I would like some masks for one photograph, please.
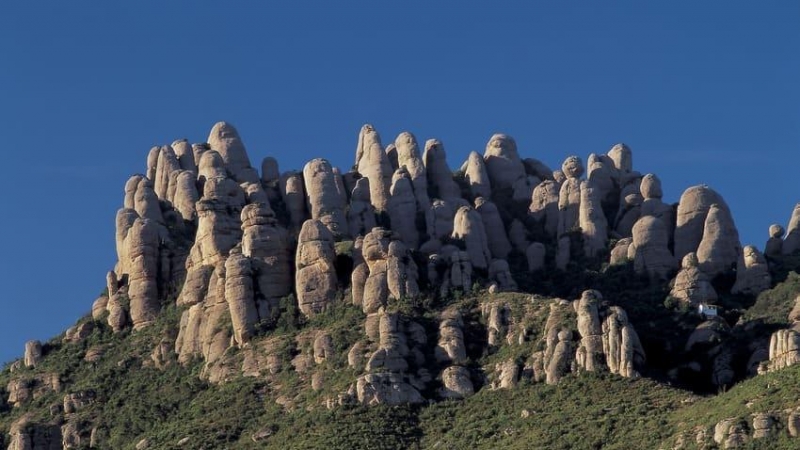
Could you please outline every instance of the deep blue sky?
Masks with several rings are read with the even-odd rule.
[[[413,131],[421,141],[435,136],[444,142],[452,166],[456,168],[472,149],[481,151],[492,132],[513,134],[523,155],[536,157],[556,168],[567,155],[603,152],[621,140],[633,148],[635,169],[660,175],[668,202],[676,201],[685,187],[704,182],[721,192],[731,206],[744,242],[763,246],[771,222],[786,223],[800,193],[800,1],[729,1],[611,2],[482,2],[482,7],[465,7],[463,2],[353,2],[245,2],[89,2],[7,2],[0,13],[0,115],[2,151],[0,246],[0,362],[21,354],[25,340],[55,336],[89,309],[114,261],[114,219],[128,175],[143,171],[148,148],[184,137],[201,143],[215,121],[226,120],[237,125],[255,165],[267,154],[278,157],[282,170],[301,167],[306,160],[322,155],[343,168],[351,167],[359,126],[373,122],[388,144],[401,130]]]

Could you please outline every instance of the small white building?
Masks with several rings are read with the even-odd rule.
[[[704,303],[701,303],[698,307],[698,313],[707,317],[716,317],[718,314],[718,308],[716,305],[712,305]]]

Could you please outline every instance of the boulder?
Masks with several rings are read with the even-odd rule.
[[[711,304],[715,304],[717,300],[717,294],[711,283],[709,278],[700,268],[695,253],[692,252],[683,257],[681,268],[672,283],[672,288],[669,295],[674,298],[684,303],[694,306],[705,303]]]
[[[637,221],[632,230],[633,234],[632,242],[628,254],[629,258],[634,260],[634,268],[637,273],[647,273],[651,278],[667,279],[675,267],[675,261],[668,247],[669,243],[666,227],[662,221],[651,216],[644,216]]]
[[[326,309],[329,304],[334,301],[337,288],[337,278],[334,266],[335,256],[334,239],[333,235],[320,221],[311,219],[305,222],[298,237],[295,284],[300,311],[307,316],[312,316]]]
[[[473,198],[482,197],[489,199],[491,196],[491,182],[483,158],[476,152],[474,151],[469,154],[466,166],[465,177],[470,189],[470,192]]]
[[[697,252],[704,235],[704,230],[707,216],[712,205],[717,204],[719,209],[729,210],[721,196],[708,186],[704,185],[699,185],[688,188],[682,195],[677,208],[674,252],[676,261],[680,261],[688,252]]]
[[[743,248],[742,254],[737,265],[736,278],[736,282],[730,291],[735,294],[742,293],[742,294],[755,296],[771,287],[771,277],[766,260],[756,247],[748,245]]]
[[[774,224],[769,227],[769,238],[766,244],[764,253],[766,257],[773,258],[777,258],[782,254],[783,238],[785,232],[782,226],[777,224]]]
[[[580,192],[579,213],[579,225],[583,234],[584,252],[587,257],[593,258],[606,249],[606,242],[608,235],[608,224],[602,206],[602,201],[604,197],[603,190],[596,185],[594,180],[581,182]]]
[[[309,210],[313,220],[320,220],[324,216],[329,216],[326,224],[335,236],[349,236],[345,212],[346,198],[340,193],[333,168],[327,160],[321,158],[317,158],[308,162],[303,169],[303,175]]]
[[[443,370],[441,377],[443,386],[440,392],[440,397],[447,399],[462,399],[474,394],[475,390],[471,380],[469,370],[460,366],[449,366]]]
[[[455,217],[452,238],[463,240],[473,268],[483,269],[487,269],[491,260],[491,254],[488,245],[488,241],[481,215],[474,209],[468,206],[462,206],[457,212]]]
[[[244,145],[240,137],[238,132],[234,126],[225,122],[218,122],[212,127],[207,141],[210,149],[217,152],[222,158],[228,171],[237,182],[252,181],[258,181],[257,175],[250,165],[250,161]]]
[[[426,213],[430,205],[430,200],[428,194],[428,186],[427,173],[419,148],[417,141],[413,134],[406,132],[401,132],[395,140],[395,145],[397,150],[398,168],[405,168],[410,177],[417,204],[417,210],[421,213]]]
[[[389,207],[388,212],[392,229],[409,248],[414,249],[418,248],[419,244],[419,232],[416,225],[417,213],[417,202],[414,193],[413,184],[409,173],[403,168],[396,171],[392,179],[392,183],[390,191],[391,197],[388,202]]]
[[[490,139],[486,146],[484,155],[484,159],[486,170],[491,181],[492,188],[500,190],[511,188],[516,181],[526,176],[524,166],[518,154],[516,143],[512,137],[504,134],[495,134]]]
[[[366,124],[360,129],[357,151],[356,164],[358,172],[364,177],[369,179],[370,193],[370,199],[376,211],[388,211],[389,204],[390,190],[393,169],[388,157],[383,148],[379,135],[372,125]]]
[[[480,215],[484,228],[492,231],[486,235],[489,250],[493,258],[506,259],[511,251],[511,244],[507,236],[504,225],[497,207],[494,203],[482,197],[475,198],[475,209]]]
[[[299,229],[308,217],[306,207],[306,196],[303,178],[301,174],[294,172],[289,172],[282,175],[280,181],[280,190],[282,199],[289,216],[291,226],[295,229]]]
[[[542,225],[546,234],[552,238],[557,235],[559,226],[559,207],[560,185],[554,181],[550,180],[545,180],[535,187],[532,194],[531,203],[529,211],[531,217]]]
[[[729,210],[724,206],[712,204],[709,209],[705,222],[703,237],[697,249],[697,256],[701,269],[711,277],[733,270],[742,254],[738,233]]]
[[[788,225],[786,229],[786,236],[783,243],[782,249],[782,253],[786,255],[793,253],[800,249],[800,203],[797,203],[794,208]]]
[[[36,340],[33,340],[26,342],[25,347],[24,358],[24,365],[28,368],[35,368],[41,361],[43,355],[42,352],[42,345],[40,341]]]
[[[350,205],[347,213],[348,229],[353,237],[362,236],[368,233],[376,226],[375,210],[370,201],[369,179],[365,178],[361,178],[357,180],[351,195]]]
[[[461,195],[460,188],[454,180],[446,159],[446,153],[443,145],[439,140],[431,139],[425,142],[425,150],[423,154],[423,160],[427,172],[428,190],[428,194],[430,198],[448,201],[457,201],[461,199]]]

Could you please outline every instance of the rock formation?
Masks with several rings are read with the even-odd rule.
[[[333,235],[320,221],[311,219],[304,223],[298,238],[296,261],[295,287],[300,309],[303,314],[310,316],[323,311],[328,305],[334,301],[337,287],[337,280],[334,265],[335,256],[334,239]]]

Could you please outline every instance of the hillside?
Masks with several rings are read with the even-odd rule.
[[[444,448],[794,448],[800,426],[800,301],[800,238],[800,207],[794,211],[787,230],[774,224],[764,249],[741,245],[727,202],[709,186],[690,186],[675,205],[663,202],[658,176],[634,171],[632,150],[620,143],[603,155],[569,156],[555,172],[533,158],[522,159],[511,136],[493,135],[483,156],[473,151],[457,172],[448,167],[443,144],[432,138],[420,149],[413,134],[403,132],[387,147],[373,128],[365,124],[358,136],[355,165],[345,174],[322,158],[310,161],[301,172],[280,172],[274,157],[253,168],[237,129],[223,121],[214,126],[206,143],[190,145],[186,139],[150,150],[145,173],[130,177],[116,222],[118,260],[88,315],[50,342],[29,341],[20,360],[8,364],[0,375],[0,429],[8,449],[127,448]]]

